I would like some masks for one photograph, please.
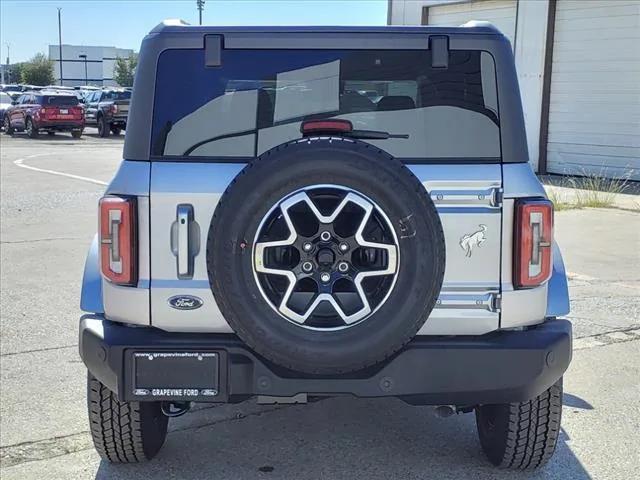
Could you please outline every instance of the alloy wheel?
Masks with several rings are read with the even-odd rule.
[[[377,204],[353,189],[334,185],[314,185],[292,193],[275,204],[264,217],[256,233],[253,250],[253,271],[260,290],[267,303],[285,319],[302,327],[317,330],[335,330],[351,327],[365,320],[384,304],[392,290],[398,274],[399,256],[399,244],[390,220]]]

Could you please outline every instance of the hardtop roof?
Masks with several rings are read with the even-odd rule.
[[[389,33],[426,34],[471,35],[502,35],[501,31],[491,23],[484,21],[471,21],[459,26],[345,26],[201,26],[191,25],[179,19],[170,19],[164,21],[151,30],[150,34],[200,33],[206,34],[241,33],[351,33],[355,34],[362,33]]]

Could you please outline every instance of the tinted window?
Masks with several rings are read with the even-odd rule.
[[[37,97],[37,102],[41,105],[48,106],[46,105],[58,106],[62,105],[69,106],[78,105],[78,99],[76,96],[66,95],[46,95]]]
[[[131,91],[103,91],[102,101],[110,101],[123,100],[127,100],[131,98]]]
[[[152,150],[154,155],[178,156],[253,156],[300,136],[301,121],[313,118],[341,118],[351,120],[355,129],[384,131],[396,134],[409,134],[409,139],[367,140],[398,158],[462,158],[495,159],[500,157],[499,124],[494,64],[491,55],[478,51],[451,51],[448,69],[431,68],[431,52],[419,50],[406,51],[248,50],[223,50],[221,67],[205,68],[204,52],[200,50],[168,50],[159,59],[156,84]],[[179,101],[175,101],[176,92],[181,92]]]

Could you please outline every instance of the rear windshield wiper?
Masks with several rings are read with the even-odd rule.
[[[397,138],[408,139],[410,135],[406,134],[394,134],[387,132],[383,131],[367,130],[353,130],[350,132],[345,132],[345,136],[353,138],[362,139],[382,139]]]
[[[393,134],[385,131],[365,130],[354,130],[351,121],[343,119],[315,119],[303,121],[300,128],[301,133],[305,136],[321,134],[336,134],[351,138],[362,139],[373,139],[377,140],[381,139],[398,138],[409,139],[409,134]]]

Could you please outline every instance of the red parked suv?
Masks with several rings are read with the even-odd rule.
[[[32,138],[36,138],[41,131],[46,131],[49,135],[53,135],[57,132],[70,132],[74,138],[80,138],[85,125],[84,109],[79,103],[77,96],[71,92],[41,91],[39,92],[27,92],[20,96],[10,108],[6,110],[3,121],[5,132],[10,135],[17,131],[25,131]]]

